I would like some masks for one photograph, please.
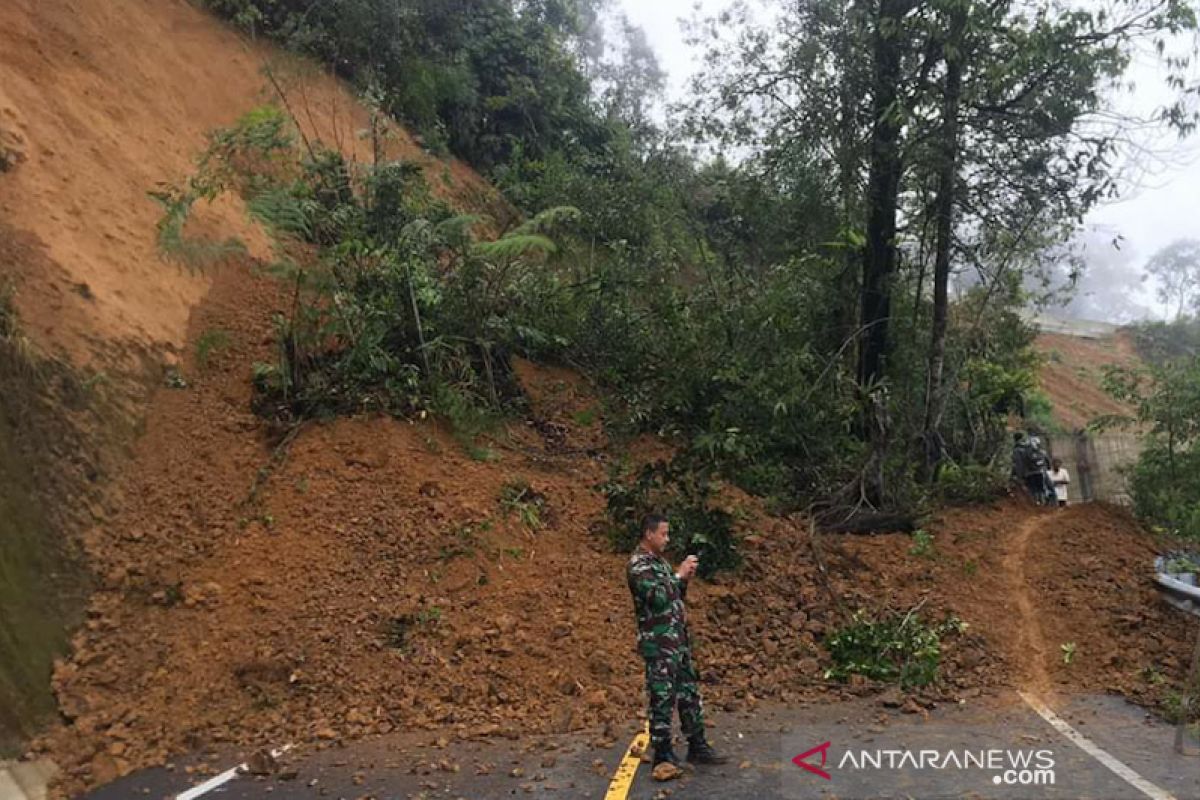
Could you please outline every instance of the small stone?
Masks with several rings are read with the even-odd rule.
[[[652,774],[653,780],[661,782],[669,781],[679,777],[683,774],[681,770],[672,763],[665,761],[654,767]]]

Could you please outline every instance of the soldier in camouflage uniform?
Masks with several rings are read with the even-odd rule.
[[[667,761],[679,765],[671,744],[672,710],[677,703],[683,731],[689,740],[688,761],[705,764],[724,764],[728,759],[717,754],[705,740],[702,706],[686,623],[685,597],[689,579],[694,575],[698,561],[697,556],[690,556],[681,564],[678,572],[673,572],[663,555],[669,541],[669,525],[665,518],[651,514],[643,521],[639,545],[631,557],[627,569],[627,579],[633,598],[638,627],[638,649],[645,661],[651,735],[655,765]]]

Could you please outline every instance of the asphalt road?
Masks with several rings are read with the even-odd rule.
[[[665,784],[652,781],[648,764],[642,764],[626,796],[631,800],[708,798],[724,800],[898,798],[995,798],[999,800],[1090,798],[1113,800],[1174,797],[1178,800],[1200,800],[1200,757],[1179,756],[1173,751],[1174,729],[1115,697],[1080,697],[1059,708],[1059,715],[1069,726],[1130,770],[1123,778],[1050,724],[1015,695],[912,714],[882,707],[876,699],[805,707],[765,707],[753,715],[714,715],[710,739],[732,758],[730,765],[687,770],[682,778]],[[605,798],[612,776],[638,728],[632,721],[616,742],[580,735],[480,742],[436,742],[436,734],[401,734],[317,752],[294,751],[281,759],[280,772],[270,777],[239,776],[200,800],[257,800],[268,798],[379,800],[524,797]],[[128,800],[140,797],[173,798],[206,778],[185,772],[185,758],[172,769],[141,772],[87,795],[85,800]],[[232,753],[204,762],[218,772],[234,765],[240,757]],[[823,767],[819,748],[804,761],[817,770],[796,766],[791,758],[827,743]]]

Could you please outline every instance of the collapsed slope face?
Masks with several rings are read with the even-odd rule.
[[[270,309],[284,302],[275,284],[227,264],[192,322],[191,336],[213,327],[229,332],[229,345],[200,363],[189,355],[181,367],[188,387],[159,391],[131,468],[120,485],[117,517],[88,536],[89,555],[102,577],[69,660],[56,671],[55,685],[65,723],[38,744],[66,768],[65,794],[181,753],[226,744],[252,748],[292,742],[319,747],[402,729],[431,729],[448,738],[600,729],[636,718],[645,703],[622,556],[593,527],[603,516],[603,498],[594,490],[616,457],[596,418],[599,401],[573,373],[518,362],[515,369],[531,400],[528,417],[470,451],[432,421],[368,417],[307,424],[277,459],[250,408],[249,364],[271,354]],[[1178,681],[1184,665],[1172,654],[1186,643],[1187,626],[1158,607],[1139,566],[1151,550],[1133,521],[1101,505],[1050,513],[1014,502],[947,513],[934,527],[934,555],[914,555],[909,535],[811,538],[807,525],[765,516],[752,500],[729,490],[728,501],[742,511],[746,564],[737,572],[689,591],[690,616],[706,702],[725,711],[753,711],[762,699],[796,703],[879,690],[869,680],[829,683],[824,640],[856,610],[920,608],[926,619],[953,613],[970,624],[966,634],[945,641],[941,682],[924,702],[970,700],[1006,686],[1026,686],[1028,665],[1036,658],[1055,689],[1144,687],[1147,702]],[[1083,589],[1041,573],[1043,554],[1059,563],[1086,551],[1098,596],[1092,607],[1080,606]],[[1088,666],[1058,671],[1053,664],[1058,638],[1076,640]],[[1149,641],[1117,621],[1130,601]],[[639,444],[633,452],[662,454],[662,443]],[[1037,638],[1024,635],[1034,618],[1044,621]]]
[[[1128,334],[1118,331],[1111,335],[1088,338],[1062,333],[1040,333],[1034,346],[1045,359],[1038,373],[1039,385],[1052,402],[1052,418],[1067,432],[1083,429],[1096,418],[1107,415],[1131,415],[1133,410],[1111,397],[1103,388],[1105,369],[1110,366],[1137,367],[1141,361]]]
[[[111,523],[118,506],[104,498],[110,479],[121,471],[150,392],[162,379],[163,362],[176,363],[187,346],[188,319],[212,286],[214,275],[165,264],[156,253],[156,225],[162,212],[147,192],[188,175],[209,131],[230,124],[255,106],[280,100],[262,71],[268,64],[307,136],[341,148],[352,159],[370,159],[372,147],[357,134],[369,125],[369,114],[340,82],[267,46],[247,42],[186,0],[8,0],[0,5],[0,364],[0,473],[29,479],[0,481],[0,629],[0,753],[49,706],[49,663],[79,602],[71,599],[33,619],[27,609],[41,595],[86,592],[87,576],[68,567],[71,534]],[[387,155],[424,163],[433,192],[471,211],[508,214],[497,193],[465,166],[425,156],[405,131],[394,127],[386,138]],[[190,232],[241,238],[253,254],[269,254],[266,238],[247,224],[235,201],[200,210]]]
[[[592,488],[605,479],[611,458],[596,412],[600,405],[581,379],[567,371],[517,364],[531,406],[527,422],[497,433],[475,457],[433,422],[373,417],[308,424],[264,479],[258,471],[273,458],[250,408],[249,363],[271,357],[270,310],[285,301],[277,286],[231,264],[216,276],[214,289],[193,320],[192,335],[215,327],[228,332],[229,345],[200,365],[189,355],[182,366],[187,388],[160,390],[118,497],[118,516],[88,535],[88,552],[102,579],[68,661],[56,671],[55,686],[66,723],[38,744],[66,768],[67,793],[190,750],[225,743],[256,747],[294,741],[319,745],[401,729],[430,728],[448,737],[596,729],[635,718],[645,705],[641,664],[634,651],[634,623],[621,555],[592,527],[603,515],[603,497]],[[748,553],[744,570],[689,593],[707,700],[726,710],[752,710],[761,698],[795,702],[828,694],[820,638],[836,624],[835,606],[811,558],[807,528],[759,515],[749,497],[735,498],[747,515]],[[974,636],[947,669],[952,687],[996,683],[981,670],[994,663]],[[863,682],[832,692],[870,690]]]
[[[155,250],[155,226],[161,210],[147,193],[160,183],[177,180],[189,172],[209,130],[228,125],[255,106],[274,99],[262,69],[271,64],[307,134],[364,161],[371,157],[370,144],[356,134],[369,125],[368,114],[346,87],[310,65],[301,81],[296,79],[297,63],[271,47],[248,43],[185,0],[110,0],[70,3],[65,0],[13,0],[0,7],[0,145],[7,147],[9,169],[0,175],[0,212],[7,223],[41,241],[55,267],[50,274],[23,274],[16,306],[25,325],[40,343],[68,353],[76,363],[88,363],[112,344],[182,346],[190,312],[211,285],[208,275],[164,267]],[[211,209],[201,227],[246,239],[259,254],[267,251],[232,204]],[[453,190],[438,180],[434,189],[494,198],[495,193],[463,167],[451,164]],[[389,135],[389,155],[431,162],[402,129]]]

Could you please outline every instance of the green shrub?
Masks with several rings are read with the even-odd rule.
[[[913,545],[909,548],[909,554],[919,557],[928,558],[932,558],[936,553],[932,534],[922,529],[918,529],[912,532]]]
[[[1008,486],[1009,476],[1007,471],[987,464],[973,464],[959,465],[948,461],[942,465],[937,475],[935,490],[942,501],[951,504],[977,504],[989,502],[1004,495]]]
[[[204,331],[197,339],[195,344],[196,362],[201,369],[207,368],[211,357],[216,353],[226,349],[230,343],[229,334],[225,331],[217,329]]]
[[[516,479],[505,483],[501,488],[500,495],[500,505],[506,513],[515,512],[526,527],[532,531],[536,531],[543,526],[547,510],[545,496],[535,491],[528,482],[522,479]]]
[[[641,520],[649,513],[665,513],[670,524],[671,536],[668,551],[677,559],[696,554],[700,559],[698,573],[706,578],[719,571],[737,568],[742,560],[731,514],[713,505],[711,476],[680,463],[659,461],[645,466],[630,481],[624,480],[617,470],[612,473],[608,481],[597,487],[606,497],[607,534],[614,549],[624,553],[632,550],[640,539]]]
[[[947,635],[961,633],[966,625],[952,616],[937,624],[926,623],[916,614],[889,613],[875,619],[860,611],[855,614],[849,624],[837,630],[825,640],[826,645],[834,664],[826,673],[826,678],[842,681],[855,674],[874,680],[897,683],[906,688],[926,686],[937,680],[940,662],[942,638]]]

